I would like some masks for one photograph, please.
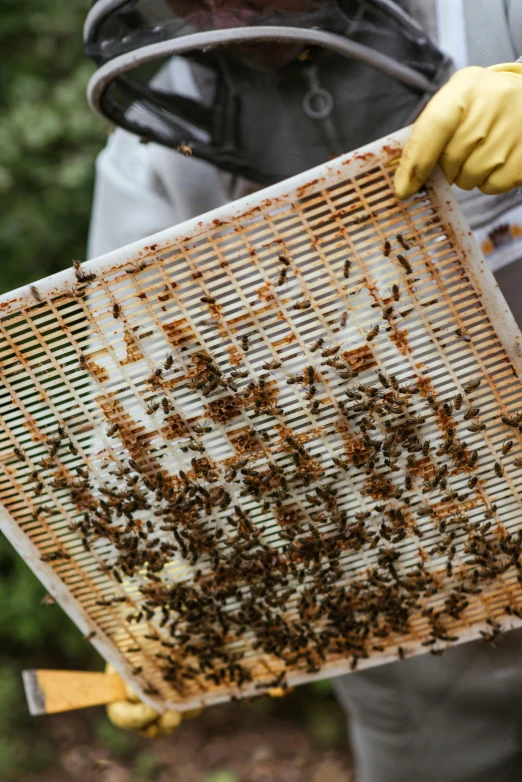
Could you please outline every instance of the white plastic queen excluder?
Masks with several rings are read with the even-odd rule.
[[[501,631],[520,624],[522,605],[520,580],[522,458],[520,397],[521,335],[440,173],[424,189],[404,204],[395,197],[391,179],[408,131],[402,132],[202,217],[2,297],[0,304],[1,419],[0,442],[0,527],[45,585],[103,656],[154,706],[186,709],[340,673],[423,652],[439,653],[449,644],[481,636],[494,643]]]

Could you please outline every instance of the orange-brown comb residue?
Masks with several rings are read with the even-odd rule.
[[[229,361],[232,366],[237,366],[241,364],[242,360],[242,356],[234,345],[232,345],[227,348],[229,355]]]
[[[390,340],[394,343],[399,351],[404,355],[410,351],[410,349],[406,331],[398,328],[397,326],[393,325],[391,331],[389,335]]]
[[[380,475],[372,475],[366,479],[361,493],[366,496],[370,496],[376,499],[388,499],[393,495],[394,487],[390,479]]]
[[[343,351],[341,354],[342,358],[348,363],[351,369],[358,372],[362,372],[370,369],[376,366],[376,361],[368,345],[364,345],[359,348],[349,351]]]
[[[179,414],[172,414],[165,418],[165,424],[161,430],[162,434],[169,440],[177,439],[185,435],[187,431],[185,423]]]
[[[268,303],[275,303],[275,306],[277,306],[276,296],[274,292],[273,287],[269,282],[264,285],[259,287],[256,292],[259,300]]]
[[[248,433],[246,428],[230,437],[234,448],[238,455],[240,455],[262,451],[263,449],[260,439],[254,435]]]
[[[205,407],[205,415],[217,423],[225,424],[232,420],[240,414],[244,400],[239,395],[233,396],[229,395],[212,401]]]
[[[124,338],[126,349],[126,358],[120,362],[124,365],[142,360],[144,357],[139,345],[130,332],[125,328],[124,334]]]
[[[163,329],[170,343],[176,347],[190,341],[196,341],[196,336],[185,319],[179,319],[167,324],[163,324]]]

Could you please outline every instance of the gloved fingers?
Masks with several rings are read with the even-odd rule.
[[[470,94],[479,77],[484,69],[472,67],[459,72],[433,97],[415,123],[410,139],[405,148],[395,176],[395,189],[399,198],[406,198],[412,195],[425,183],[434,167],[461,123]],[[452,166],[458,165],[458,159]]]
[[[438,160],[447,143],[453,134],[460,120],[462,112],[461,107],[453,104],[448,105],[443,94],[446,86],[433,98],[424,110],[415,124],[410,138],[403,152],[400,163],[395,175],[395,189],[399,197],[403,199],[411,196],[425,183]]]
[[[522,186],[522,150],[519,145],[509,156],[503,165],[496,167],[480,187],[480,190],[487,195],[495,195],[504,193],[513,188]]]
[[[489,71],[493,71],[501,73],[513,75],[522,80],[521,63],[508,62],[510,63],[503,63],[490,66],[486,69]]]
[[[486,120],[481,114],[480,105],[475,105],[470,108],[456,132],[447,145],[440,159],[442,169],[450,185],[456,184],[463,189],[468,190],[481,185],[499,164],[504,162],[508,149],[499,129],[501,126],[495,113]]]
[[[182,721],[182,715],[178,712],[172,711],[168,711],[163,714],[153,723],[149,725],[140,732],[142,735],[148,738],[159,738],[170,734],[179,726]]]
[[[458,179],[466,165],[467,161],[474,152],[483,142],[483,138],[474,138],[458,139],[454,136],[447,145],[439,158],[439,162],[446,179],[450,185],[453,185]]]
[[[441,154],[439,162],[447,180],[450,185],[456,183],[464,169],[468,167],[468,161],[476,155],[477,151],[482,150],[492,137],[496,136],[495,129],[498,123],[497,110],[486,115],[481,101],[471,101],[462,114],[461,121]],[[484,174],[479,184],[487,177],[488,173],[487,159],[484,166]],[[503,147],[501,142],[499,148]]]
[[[156,710],[143,703],[131,703],[127,701],[117,701],[107,705],[107,713],[110,720],[113,724],[125,730],[142,730],[159,719],[160,715]]]
[[[505,167],[508,159],[511,155],[511,150],[495,142],[495,133],[489,136],[479,145],[475,149],[464,163],[455,183],[460,188],[467,191],[477,188],[482,187],[487,180],[494,175],[496,171],[504,170],[504,178],[506,173]]]

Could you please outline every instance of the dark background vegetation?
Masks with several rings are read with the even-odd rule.
[[[152,782],[158,780],[193,782],[248,782],[310,780],[325,782],[345,782],[349,779],[343,717],[332,696],[328,682],[299,690],[281,701],[261,699],[251,703],[210,709],[199,719],[183,726],[172,739],[150,744],[111,727],[101,708],[79,714],[33,719],[28,715],[19,677],[23,668],[102,669],[102,661],[58,607],[46,603],[44,590],[11,546],[0,536],[0,780],[50,781],[102,779],[106,782]],[[93,67],[82,50],[82,27],[90,0],[0,0],[0,286],[2,293],[57,271],[84,257],[94,176],[94,158],[104,143],[108,128],[90,112],[84,94]]]

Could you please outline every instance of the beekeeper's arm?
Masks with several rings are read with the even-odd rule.
[[[396,191],[401,198],[409,197],[424,184],[436,163],[440,163],[448,181],[465,190],[477,188],[489,195],[504,193],[522,184],[522,60],[517,63],[496,65],[489,68],[469,67],[457,72],[429,103],[415,124],[411,138],[404,151],[395,179]]]
[[[110,137],[106,146],[99,155],[96,164],[96,177],[89,238],[88,257],[93,258],[164,229],[179,222],[175,206],[164,188],[156,170],[151,164],[151,145],[141,144],[137,137],[118,128]]]
[[[209,163],[184,155],[155,143],[142,144],[138,137],[122,129],[116,129],[96,161],[96,179],[89,237],[88,258],[94,258],[219,207],[231,199],[231,175],[225,175]]]

